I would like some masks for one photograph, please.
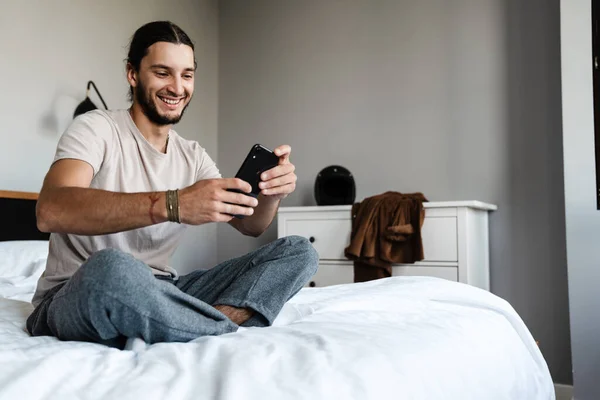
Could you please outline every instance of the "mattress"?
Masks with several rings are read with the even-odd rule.
[[[162,343],[151,345],[133,342],[129,350],[119,350],[92,343],[60,341],[52,337],[30,337],[25,329],[25,321],[32,309],[30,302],[38,278],[44,267],[47,243],[21,243],[0,246],[0,399],[382,399],[525,399],[554,399],[554,389],[547,365],[530,332],[510,304],[493,294],[471,286],[430,277],[396,277],[363,283],[303,289],[286,304],[272,327],[246,329],[216,337],[201,337],[187,343]]]

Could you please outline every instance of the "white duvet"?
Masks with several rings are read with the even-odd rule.
[[[43,258],[31,263],[21,276],[5,275],[10,269],[0,257],[0,399],[305,399],[436,399],[517,400],[554,399],[553,386],[546,363],[525,325],[507,302],[485,291],[465,285],[434,278],[397,277],[360,284],[304,289],[286,305],[272,327],[249,329],[217,337],[203,337],[191,342],[133,346],[134,350],[121,351],[90,343],[63,342],[51,337],[29,337],[25,330],[25,321],[32,308],[29,303],[38,277],[43,267]]]

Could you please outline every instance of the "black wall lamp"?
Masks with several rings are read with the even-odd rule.
[[[97,109],[96,105],[92,102],[90,98],[89,99],[90,86],[94,86],[93,87],[96,93],[104,106],[104,108],[108,110],[107,106],[93,81],[90,80],[87,85],[86,98],[79,104],[75,110],[73,118],[74,118],[89,111]]]

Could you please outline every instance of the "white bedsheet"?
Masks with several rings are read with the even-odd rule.
[[[217,337],[203,337],[188,343],[174,343],[143,346],[134,351],[121,351],[94,344],[59,341],[50,337],[30,337],[24,330],[26,318],[33,308],[29,303],[40,270],[29,276],[0,278],[0,399],[245,399],[436,399],[517,400],[554,399],[554,390],[547,366],[526,326],[508,303],[497,297],[476,288],[439,279],[398,277],[365,283],[303,290],[284,307],[273,327],[249,329]]]

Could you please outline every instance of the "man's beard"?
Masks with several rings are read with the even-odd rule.
[[[178,116],[172,117],[160,115],[156,107],[156,105],[151,99],[144,86],[140,80],[138,85],[134,88],[135,96],[143,112],[150,121],[160,126],[176,124],[180,121],[183,116],[185,110],[189,104],[189,101],[183,108],[181,112]],[[174,95],[171,92],[170,95]],[[158,101],[162,101],[159,98]],[[180,100],[184,101],[185,99]]]

